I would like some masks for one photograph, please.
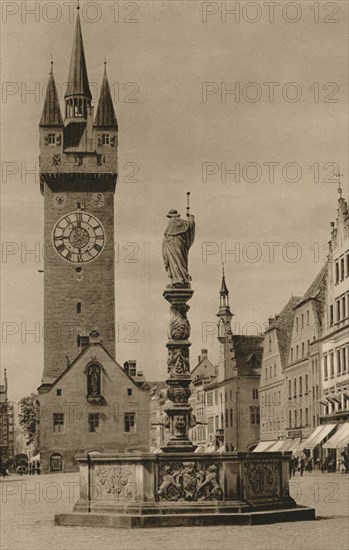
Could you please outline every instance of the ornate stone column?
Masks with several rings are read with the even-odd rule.
[[[189,348],[191,344],[188,339],[190,335],[190,325],[187,317],[187,313],[189,309],[187,302],[192,296],[194,291],[189,288],[169,288],[164,291],[163,297],[170,303],[171,316],[168,329],[168,372],[170,376],[166,381],[168,386],[167,395],[168,399],[164,409],[168,417],[168,426],[170,429],[171,437],[166,446],[161,449],[165,452],[172,452],[176,451],[185,452],[193,452],[196,448],[189,439],[188,432],[190,427],[195,426],[195,420],[192,414],[192,408],[188,401],[191,394],[189,386],[191,382],[189,355]]]

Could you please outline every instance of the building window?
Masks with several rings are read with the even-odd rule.
[[[232,428],[233,424],[233,409],[230,409],[230,425]]]
[[[342,299],[342,318],[345,319],[346,315],[346,300],[344,296]]]
[[[305,377],[305,393],[307,394],[309,390],[309,381],[308,374],[306,374]]]
[[[307,407],[305,410],[305,425],[308,426],[309,424],[309,410]]]
[[[254,406],[250,406],[250,423],[253,424],[260,424],[260,417],[259,408]]]
[[[342,372],[345,373],[346,371],[346,350],[343,346],[342,351]]]
[[[102,145],[110,145],[110,135],[108,134],[102,134]]]
[[[304,426],[303,425],[303,411],[304,410],[300,409],[299,422],[300,427]]]
[[[214,396],[215,405],[218,405],[218,390],[216,390],[215,389]]]
[[[289,411],[289,427],[291,430],[292,426],[292,411]]]
[[[77,314],[81,314],[81,311],[82,307],[81,302],[78,302],[76,305]]]
[[[208,432],[209,434],[213,434],[214,428],[213,421],[214,421],[213,417],[209,417],[208,420]]]
[[[252,394],[253,399],[258,399],[258,389],[254,388],[253,388],[252,392],[253,396]]]
[[[332,304],[330,307],[330,326],[332,326],[334,321],[334,317],[333,306]]]
[[[328,378],[328,356],[326,355],[324,355],[324,379],[327,380]]]
[[[335,280],[336,284],[339,283],[339,261],[337,261],[335,265]]]
[[[274,378],[276,375],[276,364],[274,364]]]
[[[266,367],[265,372],[265,378],[268,379],[268,370]]]
[[[291,362],[293,362],[293,349],[291,346]]]
[[[299,379],[299,396],[302,396],[302,376],[300,376]]]
[[[309,309],[306,313],[307,319],[307,326],[309,326],[310,320],[310,314]]]
[[[341,350],[337,350],[337,375],[340,375],[341,373]]]
[[[128,396],[132,396],[132,388],[127,388],[127,394]]]
[[[339,322],[341,318],[341,313],[340,300],[338,300],[336,301],[337,309],[337,322]]]
[[[349,275],[349,254],[347,254],[346,257],[346,277],[348,277]]]
[[[330,352],[330,377],[333,378],[334,376],[334,356],[333,352]]]
[[[304,328],[304,314],[302,314],[301,317],[301,328]]]
[[[135,433],[136,431],[136,416],[134,412],[124,413],[124,431],[127,433]]]
[[[207,405],[209,406],[213,406],[213,394],[212,392],[208,392],[207,395]]]
[[[340,262],[340,266],[341,270],[340,268],[341,274],[340,272],[341,277],[341,281],[343,281],[345,276],[344,263],[344,258],[341,258]]]
[[[299,352],[299,348],[297,344],[296,349],[296,360],[298,360]]]
[[[297,381],[295,377],[294,382],[294,397],[297,397]]]
[[[308,338],[307,343],[307,354],[311,353],[310,352],[310,341]]]
[[[303,342],[302,344],[302,359],[304,357],[305,353],[305,346]]]
[[[53,413],[53,432],[56,433],[62,433],[64,428],[64,413]]]
[[[62,394],[62,390],[61,389],[57,389],[56,391],[56,395],[59,396],[63,395]]]
[[[288,380],[288,396],[290,400],[292,397],[292,389],[291,380]]]
[[[269,371],[270,369],[269,375],[271,379],[272,376],[272,367],[270,364]]]
[[[228,413],[228,409],[225,409],[225,426],[228,427],[229,417]]]
[[[100,423],[100,413],[89,413],[88,416],[88,420],[89,432],[95,432],[98,430]]]
[[[48,134],[47,143],[50,145],[55,145],[56,143],[56,134],[52,133],[50,133]]]

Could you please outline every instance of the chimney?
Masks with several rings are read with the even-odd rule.
[[[271,326],[274,320],[274,318],[273,317],[269,317],[268,320],[269,326]]]
[[[201,361],[201,355],[199,355],[198,358],[198,363],[202,362]]]
[[[208,354],[208,350],[206,349],[202,349],[201,351],[201,355],[202,359],[207,358]]]

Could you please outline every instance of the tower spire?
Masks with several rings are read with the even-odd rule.
[[[110,88],[107,75],[106,68],[107,63],[105,58],[104,63],[104,71],[100,95],[95,119],[94,124],[95,127],[109,129],[118,129],[118,126],[113,104]]]
[[[67,86],[65,97],[66,105],[67,108],[66,117],[69,118],[81,117],[86,118],[87,107],[91,104],[92,95],[90,90],[84,49],[79,12],[80,7],[78,2],[77,9],[77,16],[74,39]]]
[[[53,66],[52,53],[50,67],[49,80],[47,88],[45,102],[44,107],[40,121],[40,126],[48,126],[52,127],[63,126],[63,121],[55,82],[53,72]]]

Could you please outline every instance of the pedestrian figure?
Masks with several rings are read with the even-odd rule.
[[[300,461],[300,475],[303,476],[305,466],[305,462],[303,456]]]

